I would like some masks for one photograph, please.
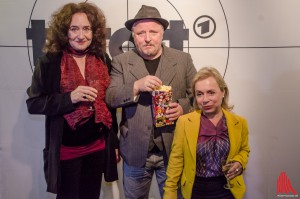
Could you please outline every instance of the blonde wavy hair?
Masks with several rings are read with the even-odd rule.
[[[230,111],[232,110],[234,106],[233,105],[229,105],[228,101],[229,99],[229,90],[227,85],[225,81],[219,72],[216,68],[210,66],[206,66],[206,67],[201,68],[196,74],[193,79],[192,84],[193,93],[194,101],[194,108],[199,110],[199,108],[195,99],[196,99],[195,90],[195,85],[198,81],[203,80],[209,77],[213,77],[216,81],[221,91],[224,92],[224,97],[222,101],[221,107],[225,109],[226,110]]]

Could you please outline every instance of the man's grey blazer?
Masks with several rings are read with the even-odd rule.
[[[132,50],[125,53],[115,56],[112,61],[111,82],[109,87],[106,92],[106,101],[108,105],[114,108],[122,107],[122,117],[120,125],[120,153],[125,162],[130,166],[141,167],[145,165],[148,152],[148,147],[151,133],[154,127],[153,123],[151,105],[145,101],[145,93],[140,93],[134,100],[133,91],[133,85],[135,81],[149,75],[143,59],[136,50]],[[191,86],[193,77],[196,73],[190,54],[174,49],[163,46],[163,53],[161,56],[159,65],[155,74],[162,82],[162,84],[172,86],[173,95],[172,100],[179,103],[183,107],[184,114],[190,111],[192,107],[191,106],[192,90]],[[163,143],[166,150],[167,156],[169,156],[173,137],[173,130],[175,129],[175,125],[162,127],[161,128]]]

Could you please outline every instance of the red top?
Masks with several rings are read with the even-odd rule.
[[[61,145],[60,152],[60,160],[67,160],[77,158],[85,155],[90,154],[97,151],[103,150],[105,147],[105,140],[103,139],[99,139],[90,144],[83,146],[76,146],[72,147]]]

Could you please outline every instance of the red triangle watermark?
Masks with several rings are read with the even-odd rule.
[[[284,172],[281,172],[277,180],[277,196],[280,197],[292,196],[293,197],[298,197],[298,195],[297,193],[292,186],[289,178],[286,174],[286,172],[282,171]]]

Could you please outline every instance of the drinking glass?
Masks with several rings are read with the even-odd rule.
[[[94,106],[94,102],[89,100],[88,105],[89,103],[89,107],[88,110],[91,111],[95,111]],[[94,84],[98,81],[94,80],[89,80],[88,82],[87,80],[88,86],[90,86],[94,85]]]
[[[89,103],[89,107],[88,110],[91,111],[95,111],[93,104],[94,103],[90,101]]]
[[[225,190],[226,189],[229,189],[233,187],[230,183],[230,181],[228,177],[227,178],[227,174],[232,165],[232,160],[230,159],[229,163],[227,163],[225,162],[222,166],[222,171],[224,174],[226,178],[227,183],[224,185]]]

